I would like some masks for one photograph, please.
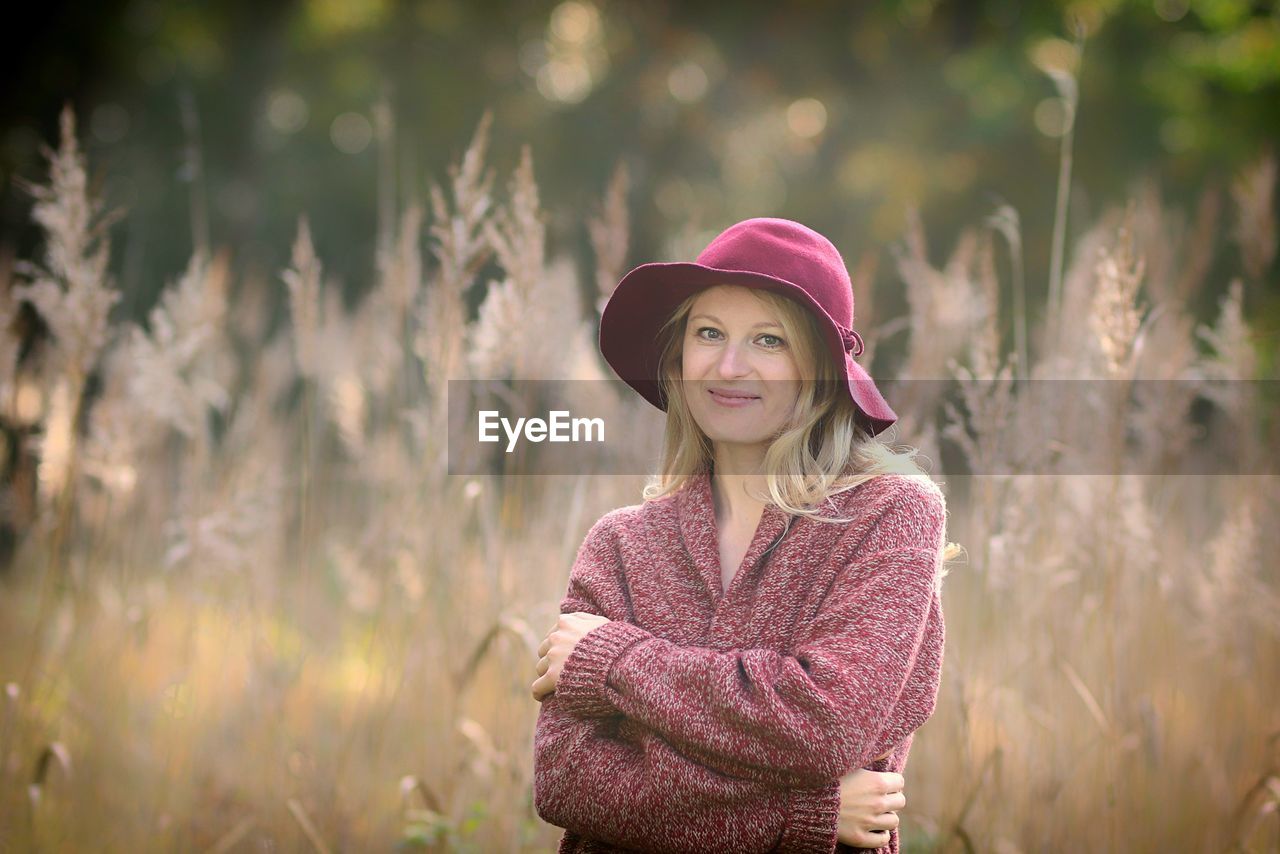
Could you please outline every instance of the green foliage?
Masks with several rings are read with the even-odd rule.
[[[478,800],[470,804],[466,814],[459,822],[429,809],[418,809],[406,811],[406,822],[396,848],[400,851],[446,851],[464,854],[483,854],[486,848],[478,834],[489,815],[489,807],[485,802]],[[527,838],[536,829],[536,825],[522,826],[522,834]]]
[[[285,266],[296,217],[306,213],[349,301],[363,289],[381,211],[425,196],[427,179],[440,177],[485,108],[495,109],[495,164],[511,166],[517,141],[530,141],[548,206],[573,208],[598,194],[620,158],[641,164],[633,258],[661,253],[654,241],[690,219],[704,228],[752,213],[782,214],[830,228],[856,256],[900,234],[906,205],[914,201],[930,211],[931,231],[943,242],[987,212],[991,192],[1020,209],[1030,222],[1053,215],[1055,85],[1032,58],[1047,40],[1071,41],[1076,21],[1088,31],[1078,75],[1080,99],[1075,179],[1091,212],[1121,200],[1134,176],[1150,171],[1162,180],[1169,203],[1191,209],[1207,181],[1224,182],[1280,131],[1280,19],[1273,5],[1234,0],[1065,0],[1040,2],[817,4],[778,14],[763,6],[558,3],[514,4],[318,0],[289,6],[138,4],[125,6],[123,27],[98,27],[114,47],[85,96],[90,109],[103,106],[88,140],[95,162],[108,163],[105,188],[109,205],[126,205],[137,242],[113,259],[128,311],[140,315],[191,255],[193,209],[205,207],[214,244],[236,246],[238,263],[269,279]],[[22,83],[29,97],[49,106],[0,153],[0,170],[35,179],[43,169],[36,142],[50,137],[57,106],[68,96],[57,76],[33,75]],[[798,138],[784,127],[787,107],[805,97],[822,102],[827,118],[816,138]],[[1028,281],[1047,281],[1047,229],[1033,228],[1027,246]],[[373,107],[385,93],[395,120],[389,149],[379,145]],[[0,230],[20,234],[26,200],[2,197]],[[586,228],[581,217],[558,222],[552,241],[579,241]],[[186,127],[176,103],[183,91],[192,94],[197,127]],[[574,97],[559,99],[555,80],[574,82]],[[879,181],[859,181],[870,163]]]

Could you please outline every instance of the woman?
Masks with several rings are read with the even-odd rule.
[[[938,693],[944,632],[940,596],[946,509],[941,490],[904,455],[895,455],[873,438],[897,419],[855,357],[863,350],[853,322],[852,288],[841,256],[824,236],[790,219],[754,218],[728,228],[692,263],[645,264],[624,276],[603,311],[601,352],[621,378],[668,415],[661,476],[645,490],[645,503],[609,512],[592,527],[577,555],[558,622],[540,648],[533,694],[541,703],[535,736],[535,805],[542,818],[566,829],[559,851],[769,851],[898,850],[897,811],[905,805],[902,772],[915,730],[932,714]]]

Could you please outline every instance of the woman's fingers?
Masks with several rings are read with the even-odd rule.
[[[536,667],[536,672],[540,675],[546,674],[550,666],[549,660],[544,656],[538,660]]]
[[[899,820],[897,812],[887,811],[873,817],[868,829],[873,832],[886,834],[899,826]]]
[[[887,845],[891,839],[889,831],[861,828],[853,834],[847,837],[838,837],[839,841],[858,848],[881,848]]]

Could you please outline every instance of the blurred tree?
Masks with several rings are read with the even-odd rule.
[[[404,204],[460,152],[485,107],[495,109],[493,164],[511,170],[520,144],[531,142],[546,205],[553,211],[550,240],[587,254],[585,216],[620,157],[633,169],[634,259],[664,257],[675,250],[662,242],[686,222],[709,234],[736,218],[768,213],[803,219],[832,234],[850,259],[898,238],[908,205],[921,204],[935,256],[1002,198],[1021,211],[1032,308],[1046,292],[1060,136],[1075,122],[1072,225],[1125,198],[1139,177],[1158,176],[1168,203],[1190,209],[1206,185],[1223,186],[1280,132],[1280,13],[1275,4],[1222,0],[1089,0],[939,4],[929,0],[851,4],[827,0],[787,5],[588,2],[495,3],[454,0],[300,0],[294,3],[171,4],[134,0],[49,10],[5,58],[13,81],[0,102],[0,225],[5,241],[30,255],[29,201],[16,193],[11,176],[39,176],[38,143],[54,140],[57,107],[70,98],[84,117],[89,152],[110,203],[127,205],[132,213],[117,229],[115,268],[126,297],[120,312],[138,317],[185,263],[205,219],[213,243],[234,245],[239,263],[276,282],[300,213],[310,216],[318,249],[351,296],[369,285],[378,211],[379,143],[373,105],[385,94],[394,119],[383,206]],[[1079,109],[1069,116],[1052,74],[1078,77]],[[889,264],[881,266],[887,313],[901,307]],[[1219,256],[1210,279],[1224,286],[1240,259]],[[1273,292],[1260,310],[1275,321],[1280,301]],[[1082,57],[1070,42],[1076,25],[1087,34]]]

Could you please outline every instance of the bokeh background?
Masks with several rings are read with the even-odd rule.
[[[499,459],[491,476],[449,476],[443,394],[449,380],[518,382],[564,377],[615,390],[593,346],[599,307],[623,272],[642,261],[690,259],[725,225],[758,214],[797,218],[832,238],[851,267],[867,363],[906,417],[893,440],[923,449],[951,499],[951,537],[969,552],[947,579],[948,655],[938,712],[917,736],[907,774],[904,851],[1280,847],[1280,604],[1274,475],[1277,443],[1276,140],[1280,132],[1280,6],[1239,0],[1120,0],[743,4],[342,0],[199,4],[111,0],[29,9],[0,59],[0,411],[4,464],[0,543],[0,848],[29,849],[553,850],[559,835],[532,807],[533,651],[552,623],[578,543],[603,511],[638,501],[642,477],[524,476]],[[1012,379],[1081,378],[1109,391],[1080,409]],[[1208,445],[1231,458],[1230,475],[1153,476]],[[610,417],[649,426],[653,415],[617,388]],[[961,390],[966,411],[942,407],[931,391],[941,379]],[[1042,453],[1060,424],[1091,442]]]

